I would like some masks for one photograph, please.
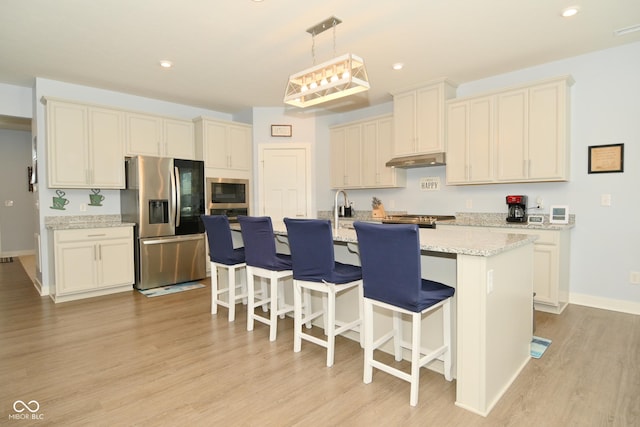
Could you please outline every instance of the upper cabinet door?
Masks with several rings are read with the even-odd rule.
[[[554,83],[532,87],[529,92],[528,162],[529,178],[544,180],[561,180],[568,178],[569,164],[569,141],[567,121],[567,87],[565,82],[554,82]]]
[[[163,118],[163,136],[164,156],[174,158],[191,160],[195,159],[195,151],[194,126],[192,121]]]
[[[89,153],[87,106],[70,103],[47,100],[46,106],[47,120],[47,150],[48,188],[82,188],[87,186],[89,179],[89,167],[88,163]]]
[[[90,170],[91,184],[97,188],[125,188],[124,156],[124,129],[123,124],[124,116],[121,111],[91,107],[88,112],[89,118],[89,139],[91,143]]]
[[[500,94],[497,98],[497,132],[496,136],[497,158],[497,179],[501,181],[520,181],[527,178],[527,157],[526,153],[527,147],[528,119],[528,89],[521,89]]]
[[[162,118],[157,116],[134,113],[126,113],[126,143],[128,155],[138,155],[161,156],[162,128]]]

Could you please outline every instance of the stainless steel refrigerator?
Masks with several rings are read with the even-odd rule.
[[[200,161],[153,157],[140,156],[127,159],[126,164],[127,189],[121,190],[121,212],[123,221],[136,223],[136,243],[135,247],[136,265],[136,288],[144,289],[197,280],[206,277],[206,261],[204,228],[200,216],[205,213],[204,179],[204,163]]]

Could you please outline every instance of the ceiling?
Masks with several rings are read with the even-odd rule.
[[[614,35],[614,30],[640,24],[640,0],[445,0],[264,0],[260,2],[249,0],[113,0],[97,1],[75,0],[2,0],[0,19],[0,83],[32,87],[35,76],[139,95],[234,114],[252,107],[281,107],[288,75],[312,66],[312,38],[307,29],[333,15],[343,21],[335,28],[335,51],[333,29],[315,36],[315,54],[317,64],[348,51],[364,58],[371,84],[370,91],[319,106],[330,111],[345,111],[391,101],[390,92],[443,77],[462,83],[564,58],[640,40],[640,31],[621,36]],[[571,19],[560,17],[561,8],[575,4],[580,5],[580,13]],[[174,67],[167,70],[158,66],[161,59],[173,60]],[[402,71],[394,71],[391,65],[397,62],[406,64]]]

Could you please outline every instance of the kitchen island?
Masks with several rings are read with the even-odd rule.
[[[533,247],[536,236],[507,233],[492,233],[480,230],[420,229],[420,240],[423,257],[434,264],[454,262],[455,270],[452,278],[445,280],[439,277],[434,278],[456,288],[454,316],[454,369],[456,380],[456,405],[484,416],[488,414],[530,359],[530,344],[532,336]],[[354,229],[340,228],[333,233],[336,245],[350,245],[350,251],[357,251],[357,238]],[[283,222],[273,221],[275,235],[286,236],[287,232]],[[340,251],[336,250],[336,259],[341,262]]]

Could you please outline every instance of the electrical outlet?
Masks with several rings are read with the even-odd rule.
[[[470,209],[474,206],[473,205],[472,199],[466,199],[465,207],[468,209]]]
[[[82,212],[85,212],[87,209],[87,205],[85,204],[80,204],[79,210]]]
[[[538,196],[536,199],[536,204],[538,209],[544,209],[544,199],[543,201],[542,197]]]
[[[630,283],[633,284],[639,285],[640,283],[640,272],[636,271],[631,271],[630,274]]]
[[[601,197],[601,206],[605,206],[607,207],[611,206],[611,194],[602,194]]]

